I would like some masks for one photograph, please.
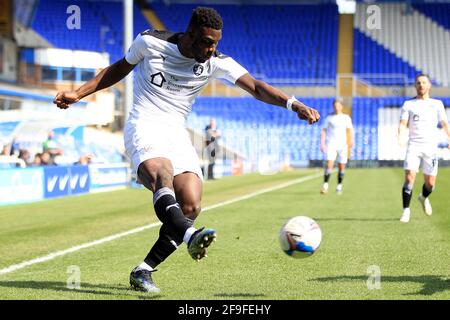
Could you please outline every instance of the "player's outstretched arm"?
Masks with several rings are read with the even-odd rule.
[[[92,79],[85,83],[75,91],[66,91],[58,92],[53,102],[57,105],[58,108],[67,109],[72,104],[91,94],[111,86],[120,81],[132,71],[135,65],[130,64],[123,58],[104,69]]]
[[[263,81],[258,80],[254,79],[251,75],[247,73],[239,78],[236,82],[236,85],[248,92],[257,99],[266,103],[279,106],[286,107],[289,97],[284,93],[280,90],[273,87]],[[314,109],[309,107],[298,101],[294,101],[292,105],[292,110],[297,113],[297,114],[300,119],[308,121],[309,124],[312,124],[318,121],[320,117],[319,113]]]

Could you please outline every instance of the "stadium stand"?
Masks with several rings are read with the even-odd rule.
[[[299,121],[294,113],[256,101],[252,98],[212,98],[204,97],[198,98],[188,121],[188,126],[201,133],[211,117],[216,117],[219,129],[222,134],[222,143],[233,149],[247,159],[256,163],[262,158],[276,155],[281,162],[287,154],[293,166],[303,166],[310,160],[323,160],[323,155],[320,149],[320,132],[323,120],[331,111],[333,98],[301,98],[305,103],[317,109],[323,117],[317,125],[311,126]],[[403,158],[397,142],[397,132],[401,105],[408,98],[400,97],[385,97],[377,98],[355,97],[353,101],[352,116],[355,134],[355,145],[350,156],[351,160],[398,160]],[[446,106],[450,106],[450,98],[440,98]]]
[[[440,86],[450,86],[450,64],[447,57],[450,49],[450,34],[448,30],[448,15],[450,4],[418,5],[411,6],[407,3],[377,3],[382,21],[382,29],[369,27],[367,23],[367,9],[370,4],[358,3],[354,19],[355,37],[355,54],[354,59],[355,73],[376,73],[383,74],[402,73],[407,75],[409,84],[413,83],[414,77],[411,76],[420,72],[429,74],[434,83]],[[386,81],[386,85],[392,84],[392,80]]]
[[[34,17],[31,24],[32,28],[46,39],[57,48],[66,49],[105,52],[109,53],[111,62],[117,61],[123,57],[123,3],[114,1],[105,1],[97,2],[84,0],[72,1],[63,0],[59,1],[45,0],[41,0],[38,4]],[[65,12],[70,5],[76,5],[80,7],[82,18],[82,22],[81,29],[74,29],[69,31],[66,26],[67,15],[60,13]],[[135,4],[133,12],[134,32],[136,34],[151,27],[140,11],[139,7]]]
[[[336,4],[321,4],[319,5],[277,5],[249,6],[223,5],[215,6],[223,16],[225,25],[223,39],[220,44],[220,50],[232,56],[256,75],[270,82],[296,83],[330,85],[335,84],[338,23],[338,13]],[[41,0],[38,5],[31,24],[34,30],[56,47],[65,49],[109,52],[111,63],[121,58],[123,54],[122,3],[110,1],[97,2],[84,0],[74,1],[63,0],[56,2],[49,0]],[[169,6],[162,4],[152,4],[155,10],[168,29],[174,31],[184,31],[195,4],[173,4]],[[67,16],[58,14],[74,3],[80,7],[83,19],[81,29],[70,30],[70,37],[65,29]],[[137,5],[134,6],[134,33],[136,34],[150,27]],[[51,15],[55,19],[45,19]]]
[[[450,30],[450,3],[425,3],[427,4],[419,3],[413,3],[412,6],[413,8],[426,16],[446,29]]]
[[[288,155],[292,165],[304,166],[311,159],[323,159],[320,150],[320,133],[322,120],[316,126],[309,126],[304,122],[299,121],[296,115],[283,109],[268,105],[251,98],[215,98],[203,97],[197,99],[192,112],[188,119],[188,126],[201,133],[211,117],[216,118],[219,129],[222,135],[221,142],[236,151],[248,160],[255,163],[266,157],[278,157],[277,161],[283,161],[284,157]],[[315,107],[323,115],[329,113],[331,109],[333,98],[304,98],[305,103]]]
[[[283,81],[287,83],[291,80],[302,80],[306,83],[321,79],[320,85],[329,85],[335,83],[336,73],[337,40],[338,28],[338,13],[336,4],[320,4],[316,5],[262,5],[258,6],[242,5],[213,5],[221,14],[224,21],[223,37],[219,45],[219,50],[231,56],[246,67],[255,75],[270,82]],[[168,5],[157,3],[151,5],[169,30],[178,31],[184,31],[192,11],[198,5],[192,4],[174,4]]]
[[[339,15],[336,4],[322,3],[313,5],[213,5],[221,14],[224,20],[223,38],[219,45],[219,50],[233,57],[243,65],[255,76],[274,84],[317,85],[336,85],[338,30]],[[383,32],[369,29],[366,23],[368,4],[359,2],[354,19],[354,33],[353,73],[373,85],[411,85],[416,75],[421,72],[429,73],[436,85],[447,85],[449,81],[450,65],[446,55],[450,50],[450,35],[448,31],[450,23],[450,4],[414,4],[410,7],[396,3],[378,3],[383,17]],[[323,160],[319,142],[322,120],[318,125],[309,126],[299,121],[293,113],[247,98],[199,97],[188,120],[188,126],[201,134],[211,117],[215,117],[222,133],[222,143],[255,163],[261,158],[276,155],[280,161],[287,155],[293,165],[303,166],[310,160]],[[35,30],[56,47],[69,49],[108,52],[112,62],[122,57],[123,16],[122,3],[118,1],[63,0],[59,1],[42,0],[37,2],[36,12],[32,15],[29,7],[25,8],[22,20],[27,21]],[[355,146],[350,157],[355,160],[373,160],[398,158],[397,154],[387,151],[394,141],[390,139],[398,124],[398,110],[404,99],[400,97],[365,98],[353,97],[352,116],[355,128]],[[122,155],[113,148],[96,144],[94,139],[87,142],[72,135],[79,129],[72,127],[54,128],[65,152],[65,157],[61,161],[74,162],[81,154],[93,154],[96,162],[122,162]],[[199,4],[166,4],[161,1],[150,5],[169,31],[184,31],[192,11]],[[67,15],[58,14],[74,3],[80,7],[83,17],[81,30],[72,30],[69,37],[65,28]],[[309,105],[319,110],[323,119],[330,112],[333,98],[301,98]],[[150,27],[136,3],[134,9],[134,34]],[[36,149],[43,141],[38,141],[23,143],[26,148]],[[6,140],[8,125],[0,126],[0,135]],[[443,100],[450,106],[448,99]]]
[[[354,29],[354,59],[353,70],[358,76],[374,85],[388,85],[403,84],[401,85],[412,84],[414,81],[414,77],[421,72],[420,71],[385,48],[357,29]],[[379,77],[371,78],[375,74],[383,74],[385,77]]]
[[[54,127],[55,123],[48,121],[44,122],[40,121],[14,121],[9,122],[0,122],[0,146],[3,148],[8,145],[8,155],[17,158],[20,150],[27,150],[32,155],[43,152],[43,144],[47,137],[49,131],[55,132],[55,141],[58,147],[63,150],[63,154],[55,158],[56,165],[69,165],[78,161],[81,156],[92,155],[92,163],[98,163],[107,164],[124,162],[122,136],[118,138],[109,133],[104,133],[100,131],[82,126]],[[7,168],[10,164],[15,167],[16,163],[10,158],[2,158],[0,162],[6,163]]]

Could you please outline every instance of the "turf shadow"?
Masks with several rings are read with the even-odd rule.
[[[251,298],[262,297],[266,296],[265,294],[261,294],[245,293],[217,293],[219,294],[214,294],[215,297],[228,298],[236,298],[240,297],[245,298]]]
[[[148,296],[138,296],[138,299],[141,300],[157,300],[162,299],[165,297],[162,295],[149,294]]]
[[[136,292],[128,287],[124,286],[116,285],[112,285],[92,284],[84,282],[81,282],[80,289],[72,289],[68,288],[66,282],[48,281],[0,281],[0,287],[9,288],[28,289],[47,290],[51,290],[59,292],[68,292],[86,294],[106,295],[115,296],[119,295],[136,296]],[[159,295],[139,296],[138,298],[152,299],[159,298]]]
[[[402,283],[409,282],[418,283],[422,284],[422,288],[418,292],[408,293],[403,294],[405,295],[420,295],[429,296],[439,292],[450,291],[450,277],[446,276],[436,275],[406,276],[385,276],[381,275],[381,286],[385,282],[395,282]],[[369,276],[365,275],[363,276],[344,276],[328,277],[318,278],[310,280],[311,281],[327,282],[348,281],[362,281],[366,282]]]

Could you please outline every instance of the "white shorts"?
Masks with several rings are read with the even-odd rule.
[[[169,159],[171,161],[174,171],[174,176],[186,172],[194,172],[199,178],[203,180],[203,176],[196,151],[192,144],[189,133],[185,127],[178,125],[170,125],[155,122],[145,123],[133,122],[129,121],[125,124],[124,133],[124,139],[126,152],[131,161],[132,165],[133,173],[137,173],[140,164],[146,160],[161,157]]]
[[[329,161],[335,161],[335,160],[340,164],[346,164],[348,160],[348,149],[346,145],[344,148],[334,148],[331,146],[327,146],[326,155],[326,160]]]
[[[419,146],[412,146],[408,146],[408,147],[404,163],[404,169],[413,171],[418,172],[422,160],[422,170],[425,175],[433,176],[437,176],[438,170],[438,165],[437,150]]]

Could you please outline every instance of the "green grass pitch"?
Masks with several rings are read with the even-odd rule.
[[[422,183],[421,175],[416,183],[413,196],[411,221],[407,224],[400,224],[403,171],[398,168],[390,169],[349,169],[344,180],[344,193],[340,197],[333,192],[336,182],[336,174],[332,175],[329,195],[319,194],[322,181],[321,177],[207,211],[198,218],[196,226],[205,226],[217,229],[218,239],[211,247],[207,258],[197,263],[189,257],[184,244],[158,268],[153,278],[161,290],[160,294],[146,294],[130,290],[128,280],[130,270],[142,260],[157,237],[159,228],[153,228],[4,274],[0,274],[0,299],[248,299],[450,299],[450,204],[448,197],[450,186],[450,168],[440,168],[436,189],[430,198],[433,206],[433,217],[428,217],[423,214],[417,199]],[[157,221],[153,212],[151,193],[145,190],[129,189],[118,191],[45,201],[38,203],[0,207],[0,270],[16,264]],[[312,174],[320,174],[321,170],[300,170],[268,176],[255,174],[239,177],[229,177],[205,183],[203,203],[205,207]],[[317,253],[310,258],[298,260],[289,257],[281,251],[278,241],[278,233],[281,226],[287,219],[297,215],[305,215],[317,220],[323,232],[322,244]],[[375,267],[381,271],[379,289],[368,287],[370,273]],[[72,265],[80,270],[80,289],[71,289],[66,285],[73,280]]]

